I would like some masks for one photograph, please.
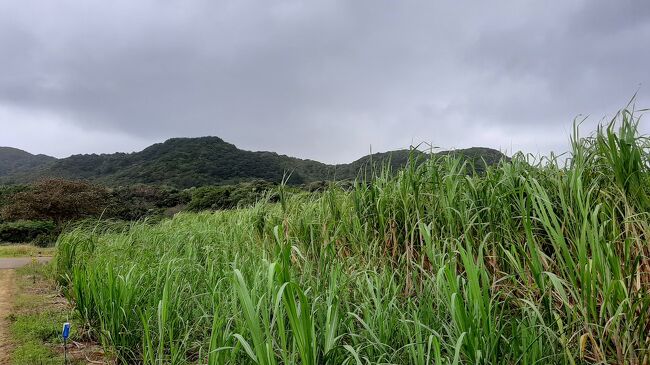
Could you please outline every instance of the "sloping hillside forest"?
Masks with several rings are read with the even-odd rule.
[[[61,235],[57,243],[56,273],[68,297],[104,348],[123,363],[171,364],[648,364],[650,360],[650,211],[649,138],[638,134],[638,117],[626,109],[589,136],[579,136],[577,126],[571,138],[571,152],[565,159],[550,157],[535,161],[521,154],[471,175],[469,163],[453,156],[439,156],[419,164],[412,159],[402,170],[392,174],[387,167],[371,170],[372,177],[345,189],[332,183],[322,192],[288,194],[286,184],[273,189],[278,201],[261,200],[251,207],[200,213],[184,212],[155,224],[141,222],[123,226],[98,223],[91,227],[79,227]]]
[[[349,164],[329,165],[314,161],[282,156],[269,152],[253,152],[241,150],[216,137],[196,138],[174,138],[133,154],[91,155],[77,155],[63,159],[31,154],[14,148],[0,147],[0,242],[32,242],[40,246],[52,245],[60,232],[88,218],[99,218],[125,222],[147,218],[152,223],[181,211],[221,210],[252,205],[262,199],[273,202],[277,200],[277,193],[273,192],[280,183],[286,184],[285,193],[315,192],[325,189],[336,178],[340,187],[350,188],[354,178],[366,179],[369,166],[389,165],[394,173],[407,164],[410,156],[419,164],[433,156],[454,155],[470,163],[474,173],[480,173],[488,166],[508,158],[500,152],[489,148],[473,148],[432,153],[423,152],[417,149],[392,151],[365,156]],[[23,181],[19,185],[10,181]]]
[[[410,155],[417,154],[424,161],[429,153],[417,149],[397,150],[368,155],[350,163],[332,165],[308,159],[302,159],[265,151],[249,151],[240,149],[218,137],[209,136],[193,138],[172,138],[162,143],[156,143],[139,152],[104,154],[81,154],[59,159],[43,155],[33,155],[28,152],[8,147],[0,147],[0,184],[27,184],[50,178],[87,181],[108,186],[130,186],[135,185],[164,186],[182,189],[211,185],[229,185],[260,180],[276,183],[284,181],[291,185],[304,185],[333,180],[349,180],[357,178],[360,169],[369,164],[388,163],[396,170],[404,166]],[[469,160],[477,171],[482,171],[485,167],[507,157],[499,151],[490,148],[472,147],[473,148],[434,152],[438,155],[453,154]]]

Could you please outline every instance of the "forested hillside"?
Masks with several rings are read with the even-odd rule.
[[[165,185],[180,188],[196,187],[207,185],[237,183],[242,181],[261,180],[279,183],[286,174],[290,176],[288,182],[295,185],[334,179],[342,180],[355,178],[363,166],[371,162],[381,164],[389,161],[395,170],[405,164],[409,157],[410,150],[400,150],[369,155],[348,164],[330,165],[316,161],[296,158],[271,152],[256,152],[243,150],[217,137],[202,137],[198,138],[174,138],[151,146],[139,152],[127,153],[75,155],[58,160],[48,156],[34,156],[23,151],[7,148],[0,150],[0,184],[28,183],[45,178],[81,179],[114,186],[123,186],[135,184],[146,184]],[[478,170],[484,169],[483,160],[488,164],[493,164],[506,157],[500,151],[484,148],[471,148],[440,153],[452,153],[466,156]],[[429,154],[414,150],[414,158],[424,161]]]
[[[44,155],[35,155],[19,149],[10,147],[0,147],[0,177],[27,172],[33,173],[55,162],[56,158]]]

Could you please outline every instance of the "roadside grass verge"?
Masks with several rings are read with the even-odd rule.
[[[63,345],[61,334],[62,324],[67,321],[72,323],[72,329],[68,345],[68,364],[87,364],[87,359],[101,359],[101,353],[98,348],[86,343],[85,333],[82,323],[67,302],[61,295],[52,277],[52,265],[32,264],[16,270],[17,278],[17,287],[13,310],[8,318],[10,323],[9,329],[14,345],[11,357],[11,363],[15,365],[64,364]]]
[[[0,244],[0,257],[22,257],[45,256],[53,256],[55,251],[55,247],[46,247],[48,248],[39,247],[27,244]]]

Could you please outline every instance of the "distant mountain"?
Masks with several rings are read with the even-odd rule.
[[[167,185],[182,188],[215,184],[223,184],[260,179],[279,183],[286,173],[290,173],[289,183],[298,184],[335,179],[339,180],[355,178],[362,167],[371,161],[379,163],[390,161],[394,169],[404,166],[408,160],[410,151],[400,150],[369,155],[349,164],[329,165],[317,161],[300,159],[271,152],[256,152],[243,150],[217,137],[201,137],[197,138],[174,138],[148,147],[140,152],[128,153],[74,155],[61,159],[41,155],[35,156],[23,151],[4,147],[0,149],[0,183],[8,184],[29,182],[48,177],[88,180],[108,185],[130,185],[135,183]],[[470,149],[440,152],[444,154],[459,154],[473,161],[480,171],[484,159],[489,165],[507,157],[498,151],[486,148],[472,148]],[[421,161],[425,158],[425,153],[415,151]]]
[[[346,179],[352,179],[358,176],[359,172],[365,167],[370,165],[381,166],[390,161],[391,170],[395,171],[406,165],[412,156],[416,162],[424,162],[429,154],[418,150],[408,150],[404,149],[372,154],[365,156],[349,164],[335,165],[337,178]],[[482,147],[472,147],[472,148],[452,150],[432,153],[437,156],[449,155],[462,157],[472,164],[477,172],[481,172],[485,170],[486,166],[494,165],[503,159],[509,160],[509,158],[498,150]]]
[[[56,158],[40,154],[38,156],[19,149],[10,147],[0,147],[0,177],[26,172],[33,172],[44,168],[55,162]]]

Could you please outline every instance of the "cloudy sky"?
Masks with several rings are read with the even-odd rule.
[[[270,1],[162,0],[57,0],[0,0],[0,144],[61,157],[76,153],[134,151],[171,137],[215,135],[246,149],[267,150],[329,162],[348,162],[368,152],[400,148],[424,141],[445,148],[489,146],[511,153],[520,150],[534,154],[566,151],[574,117],[590,115],[585,131],[623,106],[637,90],[636,108],[650,108],[650,1],[594,1],[424,1],[366,0],[329,1],[279,0]]]

